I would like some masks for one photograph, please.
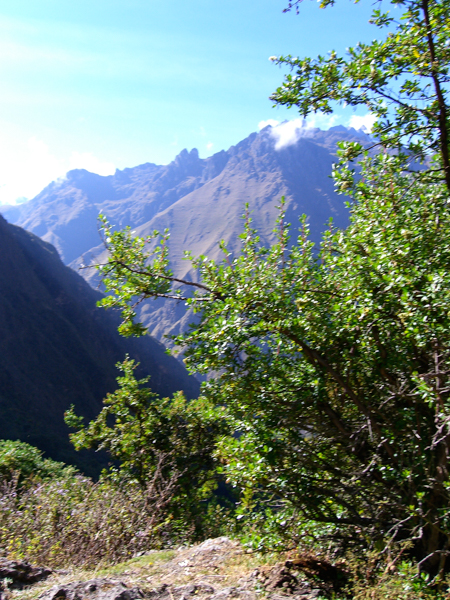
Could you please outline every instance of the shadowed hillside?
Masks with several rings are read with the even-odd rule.
[[[95,291],[76,273],[62,263],[54,247],[20,228],[9,224],[0,216],[0,355],[0,438],[23,440],[45,451],[52,458],[88,467],[86,460],[95,469],[95,456],[80,458],[68,441],[68,430],[63,421],[63,412],[74,403],[78,413],[90,419],[100,412],[103,396],[117,388],[115,363],[122,360],[127,352],[142,363],[139,376],[150,374],[152,388],[164,396],[182,388],[191,399],[198,394],[198,385],[178,362],[164,353],[164,347],[152,338],[125,340],[116,331],[118,320],[116,315],[96,307],[96,302],[102,295]]]

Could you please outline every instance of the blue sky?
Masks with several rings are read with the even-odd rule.
[[[286,54],[314,56],[335,49],[341,52],[358,41],[368,41],[377,36],[378,30],[368,24],[372,3],[364,0],[356,5],[348,0],[338,0],[335,7],[321,10],[315,1],[305,0],[298,15],[282,12],[287,0],[30,0],[0,0],[0,203],[14,203],[18,197],[32,197],[51,181],[72,168],[84,168],[104,174],[146,162],[168,163],[184,148],[198,148],[202,158],[237,143],[269,119],[280,121],[298,118],[294,110],[274,108],[268,97],[283,80],[283,71],[268,60],[269,56]],[[340,110],[332,123],[350,124],[353,113]],[[331,122],[318,116],[314,124],[325,127]]]

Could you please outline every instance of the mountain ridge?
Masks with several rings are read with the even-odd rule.
[[[339,126],[327,130],[300,128],[288,144],[281,136],[282,125],[276,128],[268,126],[231,147],[202,160],[196,150],[184,150],[168,165],[144,164],[104,177],[83,171],[70,171],[65,179],[51,184],[30,202],[4,210],[5,217],[56,245],[65,263],[76,269],[83,265],[91,265],[106,258],[97,227],[98,212],[105,214],[112,225],[121,228],[128,226],[144,237],[155,230],[170,229],[171,268],[177,276],[193,276],[188,262],[184,260],[184,250],[189,250],[195,255],[203,254],[213,259],[220,259],[219,241],[223,239],[232,253],[239,252],[243,213],[248,202],[254,224],[264,244],[271,244],[280,197],[285,196],[286,219],[295,228],[301,215],[306,214],[312,240],[318,244],[331,216],[338,228],[348,224],[348,212],[343,197],[336,194],[330,175],[336,158],[337,142],[343,139],[366,142],[370,139],[364,132]],[[176,333],[186,328],[189,320],[179,308],[157,302],[141,308],[140,315],[156,339],[163,340],[166,333]],[[94,286],[99,282],[94,270],[84,269],[81,275]]]

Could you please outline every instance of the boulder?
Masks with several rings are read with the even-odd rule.
[[[20,589],[25,586],[34,584],[48,577],[52,572],[51,570],[46,568],[33,566],[27,562],[9,560],[5,558],[0,558],[0,582],[6,579],[9,580],[8,587],[13,588]],[[2,587],[0,583],[0,589]]]

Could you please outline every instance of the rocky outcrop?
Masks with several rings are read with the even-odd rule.
[[[51,570],[46,568],[33,566],[27,562],[10,560],[4,558],[0,558],[0,590],[2,585],[6,581],[8,587],[12,589],[20,589],[26,586],[32,585],[47,578],[52,572]]]
[[[85,582],[76,582],[65,585],[57,585],[53,587],[39,596],[39,600],[141,600],[146,597],[143,592],[137,587],[129,588],[127,585],[120,581],[109,579],[93,579]]]
[[[68,573],[54,572],[45,584],[39,584],[33,596],[41,600],[259,600],[315,600],[319,598],[330,598],[347,583],[346,574],[341,568],[311,554],[289,559],[274,565],[264,565],[254,568],[254,559],[240,544],[225,537],[205,541],[198,545],[167,552],[169,556],[161,562],[160,558],[161,552],[154,551],[113,567],[114,576],[107,576],[82,580],[71,579]],[[20,598],[13,590],[3,600]],[[41,573],[35,567],[30,573]],[[49,571],[41,570],[43,574]]]
[[[198,600],[256,600],[259,594],[255,593],[255,586],[257,575],[253,575],[246,581],[242,581],[241,585],[230,587],[216,587],[204,582],[191,583],[183,586],[173,586],[165,584],[149,590],[138,587],[129,587],[123,581],[111,579],[97,579],[54,586],[39,596],[39,600]],[[287,582],[285,573],[281,579],[277,579],[273,586],[267,586],[264,591],[264,598],[268,600],[315,600],[323,594],[323,590],[313,587],[306,582],[300,583],[296,578],[290,577],[288,586],[283,585]]]

